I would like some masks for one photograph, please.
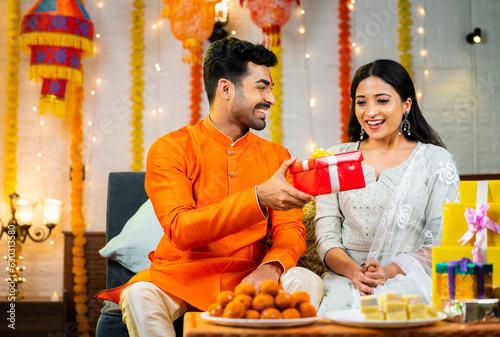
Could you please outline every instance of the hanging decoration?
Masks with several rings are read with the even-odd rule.
[[[82,161],[82,152],[83,136],[82,121],[83,119],[81,111],[84,95],[82,86],[70,81],[68,88],[68,98],[66,102],[66,106],[71,118],[71,126],[70,130],[72,138],[70,148],[70,152],[71,168],[70,172],[71,186],[71,192],[70,197],[71,201],[70,224],[73,235],[73,245],[72,249],[73,259],[73,265],[72,269],[74,284],[74,300],[79,337],[90,337],[89,331],[90,329],[88,321],[88,303],[87,284],[88,281],[84,248],[87,242],[86,236],[85,223],[83,213],[83,181],[84,167]]]
[[[132,49],[131,62],[132,68],[131,72],[132,76],[132,87],[131,91],[132,109],[132,154],[133,158],[132,167],[132,171],[142,171],[143,169],[143,126],[142,122],[144,106],[143,98],[144,82],[142,78],[144,61],[143,62],[144,52],[144,36],[143,38],[144,26],[143,12],[144,5],[143,0],[134,0],[133,3],[134,10],[132,12],[132,26],[131,30],[132,36]]]
[[[31,58],[29,72],[29,79],[34,81],[43,80],[39,108],[39,113],[44,114],[48,111],[59,117],[65,117],[65,106],[64,101],[67,82],[72,81],[82,84],[81,58],[93,55],[93,24],[85,9],[79,0],[38,0],[36,4],[22,17],[21,38],[21,48],[27,52],[31,52]]]
[[[398,29],[400,42],[399,47],[400,52],[401,50],[400,61],[401,65],[403,65],[411,77],[412,76],[411,63],[411,53],[409,52],[411,47],[411,39],[410,30],[412,22],[410,18],[410,8],[411,6],[408,0],[398,0],[399,15],[400,19],[399,20],[400,26]]]
[[[341,142],[347,142],[348,140],[347,127],[350,110],[351,101],[349,93],[350,85],[350,73],[351,69],[350,66],[351,58],[350,35],[350,26],[349,3],[345,0],[339,0],[339,31],[339,76],[340,98],[340,110],[341,132]]]
[[[18,65],[20,61],[20,56],[19,37],[21,17],[20,0],[10,0],[8,6],[8,24],[7,57],[6,92],[6,110],[4,119],[5,125],[5,143],[4,172],[4,186],[5,200],[9,202],[9,195],[15,192],[17,181],[17,144],[18,140],[17,133],[18,129],[17,127],[18,121],[17,114],[19,93],[18,92]]]
[[[275,53],[279,61],[277,65],[271,68],[271,76],[274,82],[273,91],[276,102],[272,108],[270,119],[271,141],[282,145],[282,132],[281,117],[282,113],[281,108],[282,103],[281,72],[281,50],[280,32],[281,28],[289,19],[291,10],[291,6],[294,0],[247,0],[247,6],[250,11],[250,15],[253,22],[262,29],[263,35],[263,45]],[[242,7],[245,0],[240,0],[240,4]],[[300,0],[295,0],[298,6],[300,4]]]
[[[163,0],[165,7],[162,16],[168,16],[170,21],[172,32],[177,39],[183,42],[183,47],[188,53],[183,58],[183,62],[187,63],[191,65],[191,117],[190,124],[193,125],[199,121],[201,116],[202,86],[202,43],[212,35],[215,21],[215,5],[219,0]]]

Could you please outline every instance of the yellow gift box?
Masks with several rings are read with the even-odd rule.
[[[472,250],[470,246],[465,246],[463,247],[434,247],[432,250],[432,259],[433,271],[432,275],[433,283],[433,303],[437,305],[439,309],[441,306],[441,299],[437,290],[438,282],[436,268],[436,263],[447,262],[454,260],[458,260],[464,257],[471,259],[473,258],[472,254]],[[493,264],[492,284],[496,285],[500,284],[500,247],[488,247],[487,253],[488,255],[488,261]]]
[[[432,251],[433,277],[433,302],[440,307],[442,303],[437,291],[438,283],[436,269],[436,263],[458,260],[464,257],[473,258],[472,251],[476,239],[474,235],[467,243],[462,246],[462,242],[457,242],[468,230],[468,224],[465,217],[465,211],[468,207],[476,209],[477,187],[478,181],[461,181],[459,186],[460,196],[460,204],[454,203],[447,203],[443,205],[443,233],[441,247],[434,247]],[[500,234],[492,231],[488,229],[487,236],[487,262],[493,264],[492,284],[500,284]],[[496,223],[500,223],[500,180],[488,181],[487,202],[490,207],[487,213],[488,217]]]
[[[453,269],[450,265],[451,262],[436,263],[436,281],[435,286],[438,300],[445,299],[459,299],[463,300],[476,299],[480,298],[480,294],[479,290],[480,286],[479,269],[477,264],[467,263],[464,266],[456,265]],[[488,298],[492,297],[492,264],[482,264],[483,276],[483,280],[482,284],[483,290],[483,298]],[[450,270],[453,275],[451,275],[454,282],[450,283]],[[450,290],[453,286],[453,296],[450,296]],[[463,261],[453,261],[459,263]]]

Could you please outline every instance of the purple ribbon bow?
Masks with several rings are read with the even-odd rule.
[[[467,272],[467,263],[474,263],[469,259],[465,257],[460,260],[453,260],[448,263],[448,275],[449,291],[449,295],[450,299],[455,299],[455,276],[454,267],[459,266],[461,272]],[[478,270],[478,288],[479,298],[483,300],[485,292],[484,287],[484,274],[483,265],[480,263],[476,263]]]
[[[488,218],[487,213],[490,206],[485,203],[481,203],[476,210],[472,208],[466,208],[465,215],[466,220],[468,224],[468,230],[457,242],[463,241],[462,246],[466,243],[476,234],[476,240],[474,244],[474,248],[472,252],[475,263],[485,262],[482,261],[479,253],[481,245],[484,239],[486,229],[489,229],[495,232],[500,233],[500,225]]]

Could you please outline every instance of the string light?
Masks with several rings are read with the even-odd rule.
[[[425,70],[424,72],[424,76],[425,74],[426,76],[429,75],[429,71],[427,70]]]
[[[97,137],[93,136],[95,137],[92,137],[92,141],[95,141],[93,142],[97,141]]]
[[[158,28],[157,24],[155,24],[151,27],[154,29],[157,29]]]
[[[34,106],[32,109],[34,110],[32,111],[37,111],[37,107]]]
[[[152,113],[153,116],[157,114],[157,111],[155,110],[153,110]]]
[[[422,93],[420,92],[418,92],[417,95],[418,98],[421,98],[422,97]]]
[[[301,15],[304,15],[305,14],[305,10],[303,9],[301,9],[300,12]]]
[[[40,171],[41,167],[40,169],[40,166],[36,166],[36,170],[39,171]]]
[[[88,124],[88,126],[92,126],[92,122],[90,121],[86,124]]]
[[[305,32],[305,28],[304,27],[300,27],[299,29],[299,33],[304,34]]]
[[[420,52],[420,54],[422,57],[426,57],[427,55],[427,50],[426,49],[422,49]]]
[[[425,15],[425,11],[424,8],[421,7],[421,9],[420,7],[418,11],[420,15]]]
[[[101,36],[98,32],[95,36],[98,40]]]
[[[40,121],[40,126],[43,126],[44,124],[44,122],[42,121]]]
[[[90,93],[91,95],[95,95],[95,91],[93,89]]]
[[[51,239],[50,244],[53,245],[54,243],[53,239],[52,241]]]
[[[232,35],[236,35],[237,31],[236,33],[236,30],[232,30],[231,33]]]
[[[423,34],[424,34],[424,28],[423,27],[419,27],[418,29],[418,33]]]
[[[309,59],[310,58],[310,54],[308,53],[306,53],[305,56],[305,58]]]
[[[356,53],[359,54],[361,50],[359,47],[356,47],[355,50]]]
[[[99,77],[96,81],[97,83],[101,83],[101,79]]]
[[[348,9],[352,11],[354,8],[354,4],[353,3],[349,3],[348,5]]]
[[[355,47],[358,45],[354,42],[353,41],[351,45],[353,46],[351,47]]]
[[[316,102],[315,98],[311,98],[310,101],[310,106],[313,107],[315,106]]]
[[[96,4],[96,5],[98,8],[102,8],[104,4],[103,5],[103,1],[102,3],[101,1]]]
[[[42,157],[42,153],[39,152],[37,155],[39,158]]]

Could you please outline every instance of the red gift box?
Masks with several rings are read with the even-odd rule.
[[[294,185],[297,189],[314,196],[361,188],[366,187],[361,162],[363,158],[361,150],[311,159],[294,163],[290,169],[294,181]]]

